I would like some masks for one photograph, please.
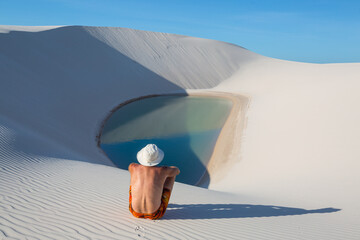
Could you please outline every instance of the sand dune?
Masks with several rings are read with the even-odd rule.
[[[163,33],[156,33],[119,28],[73,27],[36,27],[0,26],[0,239],[247,239],[359,239],[360,179],[358,175],[360,154],[359,108],[360,64],[308,64],[278,60],[264,57],[237,46],[221,42]],[[127,171],[115,168],[97,146],[96,136],[103,120],[114,107],[129,99],[152,94],[198,92],[208,91],[231,93],[245,96],[250,100],[245,114],[237,119],[244,122],[244,128],[233,144],[237,151],[230,163],[220,167],[213,177],[208,189],[176,183],[169,208],[163,220],[153,221],[136,219],[127,211],[129,175]]]

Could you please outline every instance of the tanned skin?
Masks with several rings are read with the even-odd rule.
[[[176,177],[180,172],[178,168],[173,166],[169,167],[145,166],[135,163],[131,163],[128,168],[131,175],[131,180],[130,180],[132,196],[132,207],[135,212],[142,213],[152,213],[158,210],[159,206],[160,208],[162,194],[164,188],[169,189],[171,192],[174,184],[174,182]]]

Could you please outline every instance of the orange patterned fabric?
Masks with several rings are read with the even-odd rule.
[[[132,202],[131,187],[130,185],[129,194],[129,210],[133,215],[134,216],[138,218],[145,218],[154,220],[156,219],[160,219],[165,213],[170,198],[171,192],[169,189],[164,188],[163,191],[161,199],[161,203],[159,209],[153,213],[148,213],[150,214],[144,213],[138,213],[134,211],[132,207]]]

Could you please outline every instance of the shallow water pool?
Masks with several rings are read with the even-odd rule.
[[[195,185],[206,172],[206,167],[209,161],[219,134],[232,108],[232,102],[224,98],[197,96],[158,96],[135,101],[125,105],[118,109],[106,122],[103,129],[100,140],[100,146],[108,156],[119,168],[126,169],[131,162],[137,162],[136,156],[137,152],[149,143],[153,143],[163,150],[165,155],[161,165],[171,165],[179,167],[181,173],[177,176],[176,181]]]

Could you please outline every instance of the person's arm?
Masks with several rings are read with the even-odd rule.
[[[176,176],[177,175],[181,172],[180,171],[177,167],[172,166],[170,167],[164,167],[166,170],[166,180],[165,180],[163,188],[172,191],[174,184]]]
[[[179,173],[180,175],[180,171],[177,167],[173,166],[169,166],[171,167],[166,167],[167,171],[168,178],[169,177],[174,177],[178,175]]]

